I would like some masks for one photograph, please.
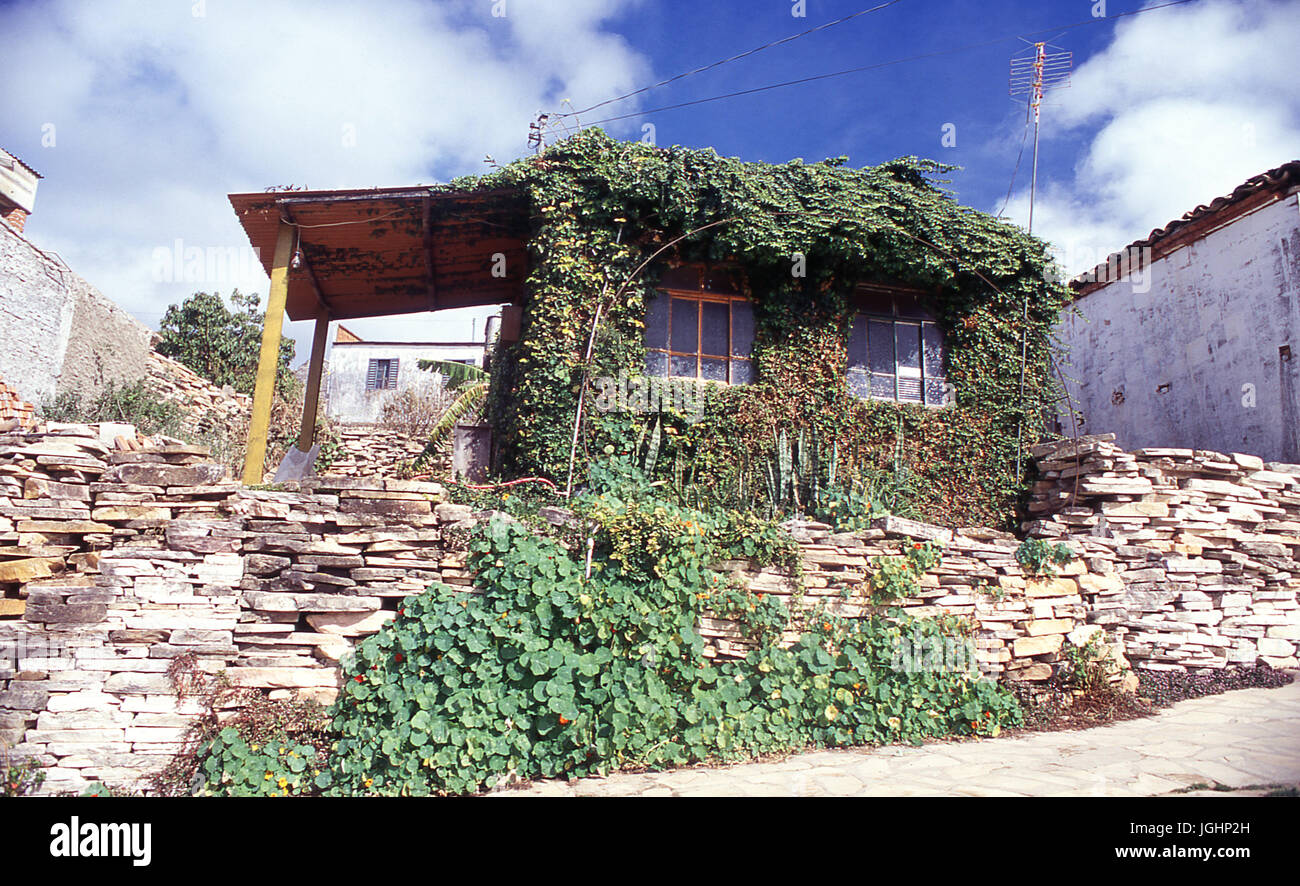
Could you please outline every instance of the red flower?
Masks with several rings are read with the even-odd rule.
[[[360,683],[364,683],[364,676],[359,674],[354,677],[356,682]]]
[[[404,615],[405,609],[404,611],[404,607],[399,607],[397,610],[397,615],[400,616]]]
[[[402,653],[395,653],[395,661],[400,663],[405,659]]]
[[[559,721],[560,725],[568,725],[571,721],[561,715],[559,717]]]
[[[913,544],[913,548],[918,550],[923,548],[924,547],[923,543],[917,542]]]

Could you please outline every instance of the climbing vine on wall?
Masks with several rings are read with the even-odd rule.
[[[765,457],[780,430],[814,429],[822,445],[835,448],[846,471],[904,467],[916,479],[922,516],[946,523],[1009,523],[1024,481],[1017,481],[1017,446],[1042,436],[1042,412],[1055,402],[1048,336],[1069,296],[1055,278],[1045,244],[1012,225],[957,203],[935,178],[952,167],[910,157],[856,170],[840,158],[817,163],[760,164],[720,157],[713,151],[617,142],[598,130],[588,130],[489,176],[455,181],[454,189],[516,187],[528,195],[534,215],[521,337],[497,358],[486,414],[497,430],[499,471],[563,477],[568,467],[574,417],[584,372],[597,377],[644,371],[644,309],[663,268],[686,261],[740,268],[743,293],[755,302],[757,383],[710,392],[703,420],[690,423],[668,414],[659,424],[672,428],[657,459],[661,474],[688,460],[694,483],[722,484]],[[867,281],[887,281],[923,290],[947,342],[946,378],[955,391],[955,404],[943,409],[858,400],[848,392],[846,341],[853,314],[852,290]],[[579,470],[608,447],[630,452],[652,416],[596,411],[588,401],[578,460]],[[677,244],[633,280],[631,272],[671,240],[711,224]],[[584,359],[597,306],[603,315],[591,366]],[[1022,330],[1028,360],[1021,395]],[[1028,301],[1028,324],[1022,329],[1023,302]],[[805,276],[792,274],[799,255]]]

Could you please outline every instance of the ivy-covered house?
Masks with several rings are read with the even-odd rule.
[[[485,417],[494,430],[494,467],[502,475],[581,479],[591,460],[626,459],[702,504],[784,499],[803,505],[815,486],[862,477],[888,480],[875,488],[909,496],[919,516],[948,524],[1009,523],[1022,487],[1021,451],[1043,434],[1045,412],[1054,414],[1056,391],[1049,336],[1068,295],[1051,268],[1046,245],[1014,226],[956,202],[940,185],[945,166],[911,157],[857,170],[841,159],[773,165],[719,157],[714,151],[620,142],[592,129],[489,174],[430,188],[231,195],[236,211],[276,282],[272,243],[282,247],[289,317],[333,320],[479,304],[506,304]]]

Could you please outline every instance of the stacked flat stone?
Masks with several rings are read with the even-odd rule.
[[[99,439],[98,430],[81,426],[0,442],[0,476],[5,479],[12,530],[0,537],[0,563],[9,564],[14,609],[0,627],[0,740],[48,766],[47,791],[75,790],[95,780],[134,785],[169,760],[198,709],[193,701],[178,701],[167,669],[181,656],[191,656],[200,670],[226,673],[234,684],[285,697],[292,692],[328,701],[337,693],[339,660],[359,637],[372,633],[394,615],[401,599],[437,581],[469,587],[463,553],[445,553],[444,533],[464,533],[473,523],[469,508],[442,502],[442,486],[414,481],[340,478],[314,481],[293,493],[243,489],[194,447],[167,445],[113,451]],[[104,431],[121,437],[119,426]]]
[[[1036,518],[1023,527],[1029,534],[1047,538],[1070,538],[1092,558],[1111,561],[1125,588],[1122,596],[1092,605],[1092,620],[1128,631],[1126,647],[1131,658],[1141,666],[1156,669],[1203,669],[1264,661],[1276,667],[1295,667],[1300,627],[1300,466],[1265,462],[1255,456],[1186,449],[1148,448],[1125,454],[1114,445],[1113,435],[1099,435],[1035,447],[1042,479],[1035,485],[1028,511]]]
[[[251,410],[251,397],[236,393],[230,386],[217,386],[179,362],[151,350],[146,365],[146,379],[150,388],[164,400],[175,405],[181,410],[185,429],[192,433],[209,433],[231,427],[236,427],[247,421]]]
[[[350,476],[355,477],[392,475],[400,465],[411,462],[423,452],[426,442],[397,430],[379,425],[345,425],[337,428],[342,451],[335,461],[321,472],[324,476]],[[435,476],[445,476],[450,467],[450,455],[444,452],[423,469]]]
[[[1026,575],[1014,556],[1019,543],[1011,534],[988,529],[952,530],[891,516],[875,519],[872,529],[851,533],[834,533],[828,525],[797,520],[784,524],[801,546],[803,576],[802,607],[822,603],[830,614],[849,619],[884,613],[894,605],[913,617],[958,616],[970,621],[975,647],[975,665],[989,677],[1040,682],[1052,676],[1067,638],[1081,646],[1102,629],[1087,623],[1086,599],[1118,594],[1124,589],[1108,560],[1090,563],[1078,558],[1047,576]],[[943,561],[920,578],[918,595],[884,605],[872,605],[867,580],[874,571],[874,558],[903,556],[914,543],[936,540],[943,545]],[[777,568],[758,569],[740,561],[723,565],[752,592],[775,595],[793,612],[798,585],[789,574]],[[711,616],[703,620],[701,632],[711,645],[707,653],[722,658],[741,658],[750,650],[736,621]],[[1118,681],[1126,678],[1122,643],[1116,642],[1112,652],[1118,666],[1113,677]],[[783,638],[788,643],[797,639],[797,626]]]
[[[168,670],[180,656],[192,657],[197,667],[276,698],[297,694],[328,701],[337,693],[340,661],[358,641],[392,619],[403,598],[438,582],[473,590],[463,553],[463,536],[484,515],[445,501],[440,484],[378,477],[324,477],[284,491],[245,489],[198,449],[161,438],[142,442],[128,425],[47,425],[28,433],[0,433],[0,739],[48,768],[47,791],[77,790],[91,781],[136,785],[170,758],[198,710],[194,700],[178,700]],[[915,616],[952,615],[971,619],[979,668],[1007,679],[1037,681],[1050,677],[1068,641],[1079,646],[1105,629],[1116,657],[1146,668],[1212,668],[1234,663],[1295,665],[1300,611],[1296,604],[1300,526],[1300,468],[1178,449],[1121,453],[1104,437],[1042,449],[1042,479],[1035,492],[1033,534],[1066,541],[1079,557],[1049,577],[1027,576],[1016,561],[1017,538],[988,529],[950,530],[887,516],[860,533],[835,533],[822,523],[787,524],[802,549],[805,602],[825,602],[829,611],[850,618],[869,613],[864,586],[876,557],[901,555],[918,540],[944,543],[943,562],[923,576],[917,596],[898,602]],[[797,583],[780,570],[734,561],[720,565],[753,591],[792,599]],[[700,625],[714,657],[743,655],[748,643],[734,622],[707,616]]]

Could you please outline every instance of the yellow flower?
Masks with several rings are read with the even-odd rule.
[[[264,780],[271,780],[273,777],[273,773],[269,772],[265,772]]]
[[[901,725],[901,720],[896,717],[890,717],[887,722],[889,726],[892,730],[898,730]]]
[[[277,782],[278,786],[282,789],[286,788],[288,783],[284,777],[280,777]]]
[[[373,785],[373,778],[367,778],[364,783],[367,788],[371,788]]]

